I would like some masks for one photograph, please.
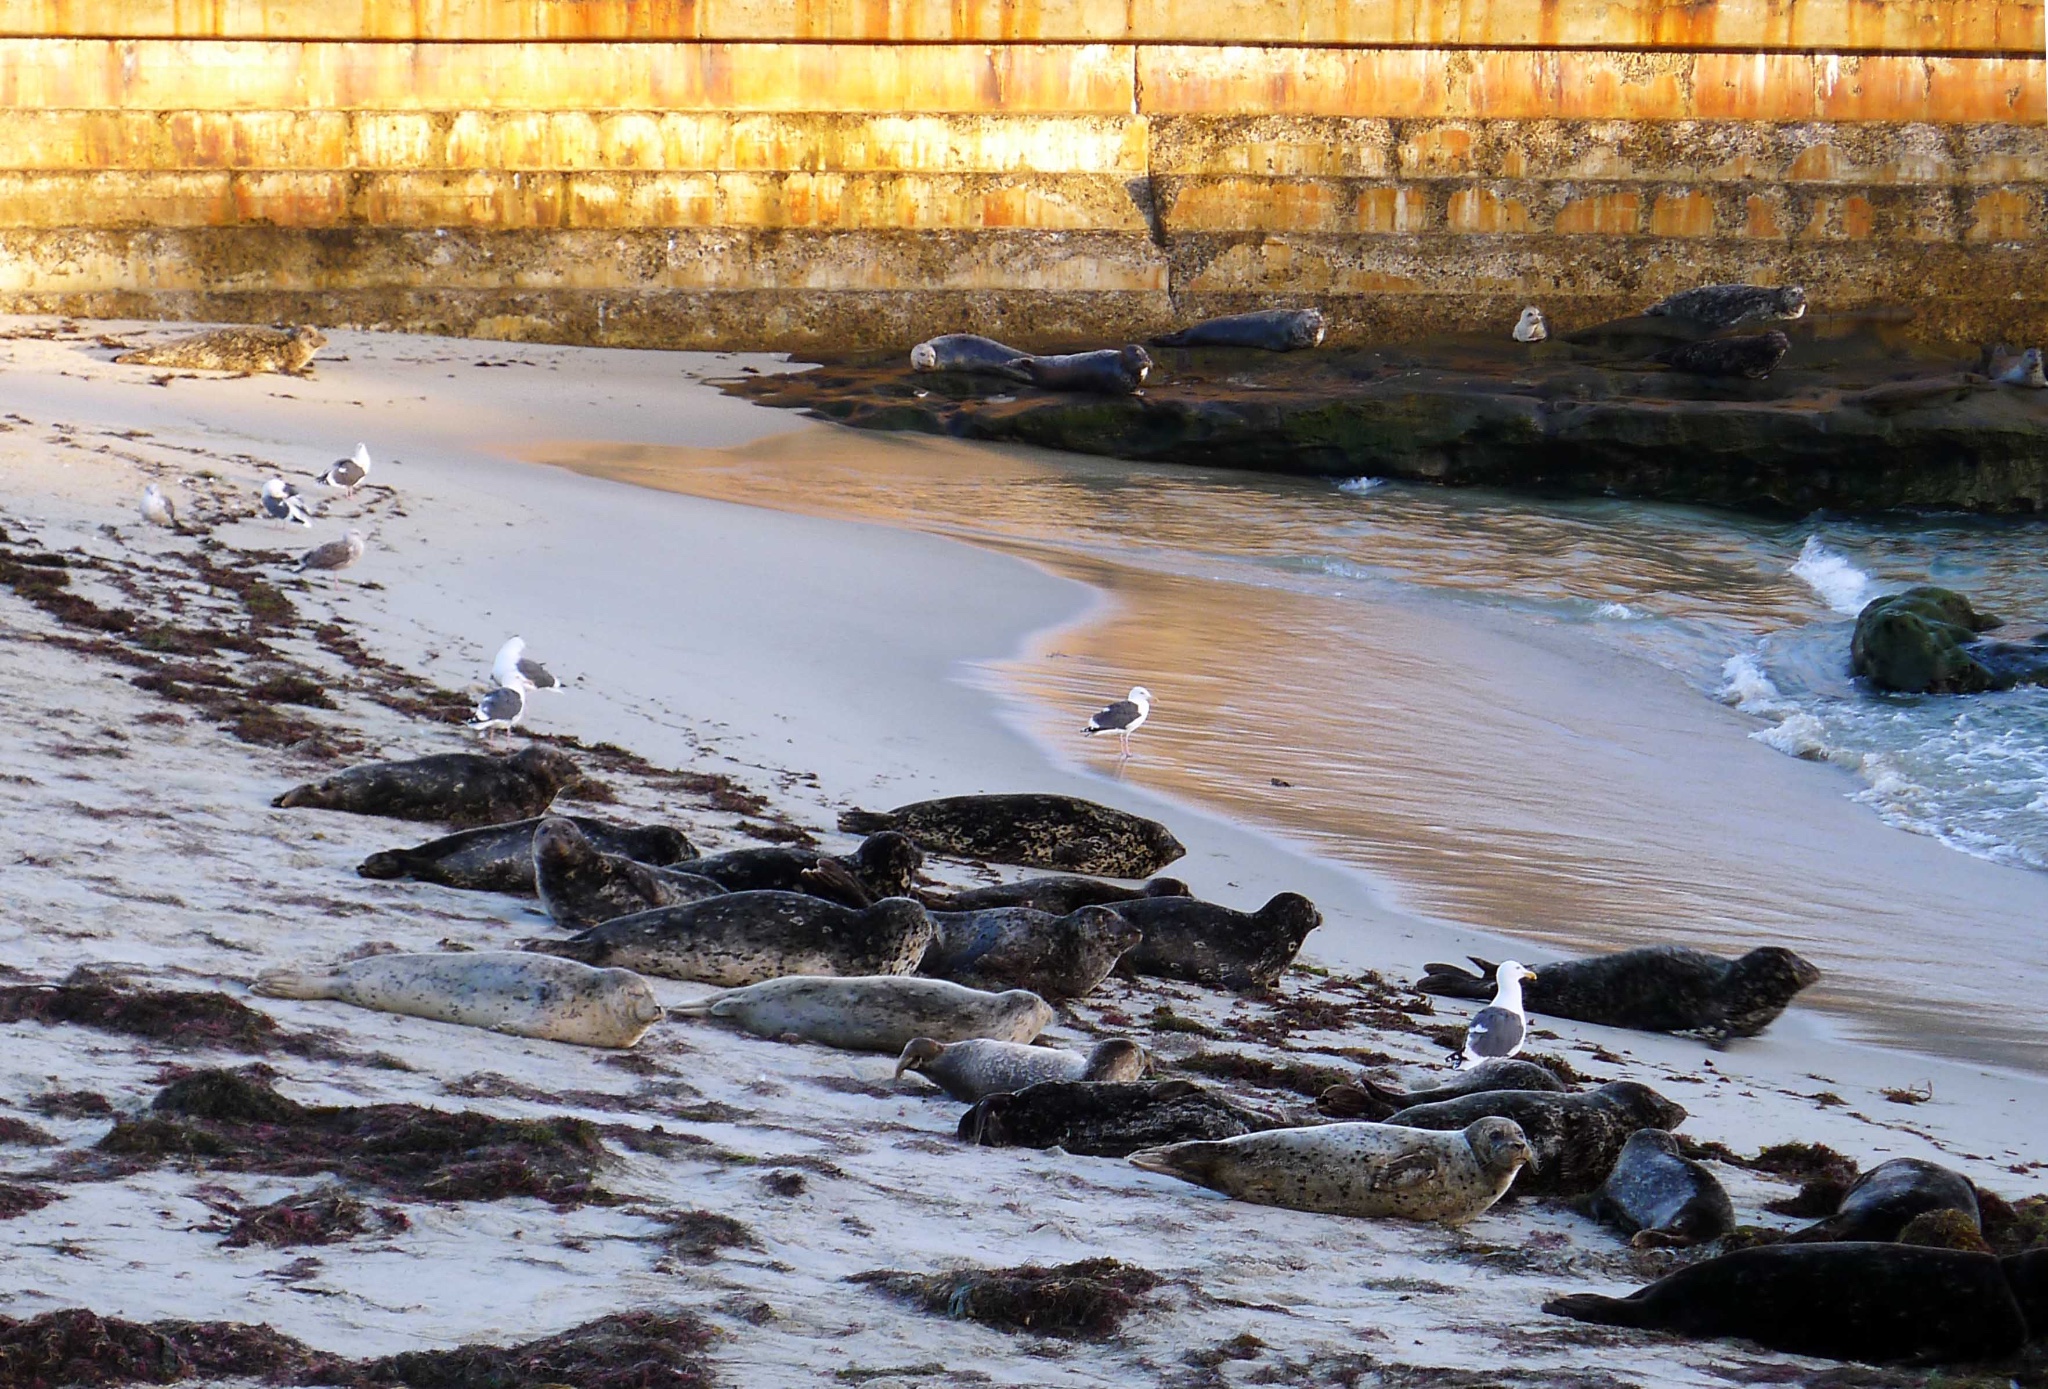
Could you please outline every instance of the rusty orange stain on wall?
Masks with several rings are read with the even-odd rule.
[[[1712,237],[1716,232],[1715,203],[1709,196],[1695,189],[1683,192],[1659,194],[1651,209],[1649,230],[1651,235],[1669,237]]]
[[[1581,235],[1595,234],[1612,235],[1633,235],[1639,231],[1642,217],[1642,195],[1630,191],[1588,197],[1568,202],[1557,214],[1554,229],[1558,234]]]

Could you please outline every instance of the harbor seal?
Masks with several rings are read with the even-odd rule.
[[[1185,847],[1160,823],[1076,797],[1029,793],[957,796],[914,803],[884,813],[852,809],[839,817],[839,829],[852,833],[898,830],[925,851],[965,858],[1126,879],[1146,878],[1185,854]]]
[[[649,984],[625,969],[596,969],[567,960],[510,951],[468,951],[452,953],[380,954],[349,962],[321,974],[276,969],[260,975],[252,991],[266,997],[339,1000],[363,1008],[537,1038],[605,1048],[631,1048],[663,1014]]]
[[[1156,878],[1132,888],[1098,879],[1061,875],[1027,878],[1017,882],[950,891],[926,891],[916,894],[934,911],[967,912],[1006,907],[1027,907],[1063,917],[1084,906],[1109,905],[1147,897],[1187,897],[1192,894],[1186,882],[1170,878]]]
[[[685,871],[714,880],[734,892],[767,890],[807,893],[861,908],[888,897],[913,896],[915,876],[923,865],[923,855],[909,837],[892,831],[869,835],[852,854],[834,856],[787,846],[760,847],[734,850],[675,865]]]
[[[1732,961],[1689,947],[1657,946],[1538,966],[1523,988],[1523,1004],[1530,1013],[1645,1031],[1698,1034],[1717,1044],[1761,1033],[1801,991],[1821,977],[1818,968],[1784,947],[1759,947]],[[1479,976],[1449,964],[1431,963],[1415,987],[1426,994],[1473,999],[1491,997],[1494,964],[1474,956]]]
[[[1364,1076],[1354,1085],[1328,1086],[1316,1100],[1317,1109],[1330,1118],[1383,1120],[1400,1109],[1456,1099],[1471,1094],[1502,1090],[1546,1091],[1564,1094],[1572,1089],[1547,1068],[1524,1059],[1494,1060],[1468,1070],[1463,1070],[1441,1085],[1406,1091],[1382,1085]]]
[[[1152,339],[1157,345],[1173,347],[1239,347],[1281,352],[1318,347],[1325,341],[1327,326],[1324,316],[1316,308],[1298,309],[1271,309],[1213,318]]]
[[[1031,354],[979,335],[959,333],[941,335],[915,345],[910,352],[911,368],[917,372],[958,371],[1001,375],[1020,380],[1029,380],[1029,374],[1016,364]]]
[[[1623,1298],[1578,1293],[1544,1303],[1545,1313],[1606,1325],[1668,1332],[1695,1338],[1730,1338],[1752,1341],[1779,1352],[1875,1363],[1906,1361],[1922,1363],[1993,1360],[2018,1352],[2028,1338],[2030,1316],[2048,1310],[2048,1250],[2001,1258],[1989,1254],[1882,1243],[1859,1242],[1817,1245],[1774,1245],[1748,1248],[1688,1265]]]
[[[2048,389],[2048,372],[2044,372],[2043,353],[2039,347],[2027,349],[2014,360],[2003,365],[1992,378],[1998,383],[2032,389]]]
[[[1027,988],[1052,1001],[1085,997],[1107,977],[1119,959],[1142,939],[1140,929],[1108,907],[1088,905],[1062,917],[1024,907],[996,908],[977,912],[932,914],[936,929],[930,947],[918,968],[920,973],[984,989]]]
[[[729,1021],[749,1032],[766,1037],[792,1037],[845,1049],[898,1054],[917,1037],[950,1043],[975,1038],[1030,1043],[1054,1019],[1052,1008],[1036,995],[1019,989],[993,994],[944,981],[911,976],[891,975],[850,978],[791,976],[724,991],[670,1010],[673,1015],[704,1016]]]
[[[270,804],[280,808],[315,808],[409,820],[442,822],[459,825],[498,824],[542,815],[560,791],[581,777],[575,762],[563,752],[535,744],[503,758],[473,753],[438,754],[407,761],[374,763],[345,770],[319,782],[303,784],[277,796]]]
[[[1961,1174],[1933,1162],[1914,1158],[1891,1159],[1863,1173],[1843,1196],[1835,1214],[1788,1236],[1788,1242],[1820,1242],[1893,1241],[1913,1218],[1930,1211],[1951,1210],[1962,1214],[1981,1230],[1981,1214],[1974,1185]]]
[[[564,941],[532,941],[529,948],[594,964],[612,965],[664,977],[702,981],[734,989],[787,975],[850,977],[905,974],[916,968],[932,938],[934,925],[922,905],[909,898],[891,898],[865,909],[854,909],[808,895],[778,892],[730,893],[611,919]]]
[[[1633,1247],[1685,1247],[1717,1238],[1735,1228],[1732,1203],[1718,1179],[1703,1165],[1682,1155],[1677,1139],[1660,1129],[1642,1129],[1631,1135],[1606,1180],[1590,1202],[1591,1215],[1631,1236]]]
[[[1512,332],[1513,339],[1518,343],[1531,344],[1546,340],[1549,335],[1547,319],[1539,308],[1530,306],[1524,308]]]
[[[319,329],[304,325],[288,329],[252,326],[239,326],[204,331],[114,357],[116,363],[184,369],[210,370],[246,374],[273,373],[304,375],[315,354],[329,342]]]
[[[1529,1142],[1511,1120],[1482,1117],[1456,1133],[1442,1134],[1365,1122],[1279,1129],[1222,1140],[1183,1143],[1133,1153],[1128,1160],[1144,1170],[1172,1175],[1248,1202],[1328,1214],[1465,1224],[1496,1204],[1524,1167],[1536,1161]]]
[[[1137,1151],[1190,1140],[1228,1138],[1285,1126],[1285,1120],[1249,1108],[1192,1081],[1176,1080],[1118,1083],[1047,1081],[982,1098],[961,1116],[957,1135],[969,1144],[1043,1149],[1058,1147],[1072,1154],[1123,1157]]]
[[[927,1038],[916,1038],[906,1045],[896,1065],[896,1078],[911,1070],[930,1079],[955,1099],[971,1103],[992,1094],[1007,1093],[1046,1081],[1097,1083],[1134,1082],[1143,1076],[1149,1058],[1138,1043],[1122,1038],[1105,1039],[1086,1053],[1048,1047],[978,1039],[942,1044]]]
[[[1652,359],[1665,364],[1677,372],[1708,377],[1742,377],[1759,380],[1767,377],[1789,350],[1790,342],[1784,333],[1773,330],[1762,334],[1715,338],[1675,345],[1654,354]]]
[[[1023,370],[1032,384],[1049,391],[1098,393],[1112,395],[1136,394],[1146,382],[1153,365],[1149,354],[1140,346],[1128,344],[1118,349],[1104,349],[1080,353],[1021,357],[1011,364]]]
[[[595,850],[659,868],[698,856],[684,833],[667,825],[628,826],[582,816],[540,816],[458,832],[412,847],[382,851],[366,858],[356,869],[360,877],[383,880],[406,879],[461,889],[535,896],[533,837],[543,819],[561,818],[576,826]]]
[[[1644,310],[1644,316],[1669,318],[1720,330],[1759,321],[1799,319],[1807,312],[1805,291],[1797,286],[1778,288],[1739,284],[1717,284],[1695,288],[1669,296]]]
[[[1644,1128],[1675,1129],[1687,1118],[1687,1110],[1639,1082],[1617,1080],[1584,1093],[1563,1094],[1547,1091],[1491,1091],[1399,1110],[1384,1122],[1391,1125],[1434,1130],[1461,1129],[1483,1116],[1513,1119],[1536,1152],[1536,1163],[1520,1190],[1527,1195],[1581,1195],[1598,1189],[1609,1175],[1632,1133]]]
[[[1234,989],[1268,988],[1296,957],[1306,936],[1322,924],[1321,913],[1309,900],[1295,893],[1281,893],[1250,914],[1193,898],[1161,897],[1130,900],[1112,907],[1142,932],[1143,940],[1123,956],[1117,970],[1124,975],[1145,974]]]
[[[553,921],[564,929],[583,930],[619,917],[726,895],[726,888],[709,879],[670,868],[652,866],[599,850],[571,819],[544,816],[531,838],[532,872],[539,900]]]

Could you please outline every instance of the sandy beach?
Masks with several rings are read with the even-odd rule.
[[[1173,869],[1201,895],[1247,909],[1284,890],[1312,897],[1327,920],[1275,996],[1251,1000],[1158,981],[1116,982],[1065,1013],[1050,1035],[1067,1046],[1131,1030],[1170,1068],[1206,1051],[1386,1074],[1440,1067],[1443,1049],[1413,1026],[1461,1023],[1462,1004],[1387,1027],[1375,974],[1403,986],[1430,960],[1508,953],[1514,941],[1462,923],[1457,892],[1421,898],[1395,874],[1313,853],[1315,838],[1200,809],[1184,779],[1204,719],[1189,716],[1122,780],[1100,756],[1048,752],[1059,682],[1028,677],[1053,652],[1146,651],[1115,624],[1128,604],[1080,567],[819,505],[802,462],[892,446],[724,397],[706,379],[787,367],[773,358],[581,350],[337,331],[311,377],[222,379],[112,365],[113,346],[165,335],[146,325],[0,319],[0,525],[10,546],[77,558],[74,590],[171,624],[236,624],[234,593],[188,557],[265,575],[295,612],[262,655],[221,657],[253,679],[272,663],[320,681],[335,708],[292,708],[312,738],[246,742],[193,706],[136,687],[126,666],[17,592],[0,593],[0,679],[15,748],[0,784],[0,984],[56,983],[86,965],[142,985],[227,993],[328,1050],[197,1049],[69,1025],[9,1022],[0,1102],[57,1141],[0,1148],[0,1180],[48,1187],[62,1198],[4,1222],[0,1314],[17,1319],[79,1306],[106,1316],[258,1321],[337,1355],[526,1341],[632,1308],[683,1308],[713,1333],[705,1359],[719,1384],[1719,1384],[1802,1379],[1825,1363],[1584,1326],[1537,1310],[1557,1293],[1628,1289],[1674,1266],[1557,1202],[1509,1201],[1459,1232],[1246,1206],[1111,1159],[967,1146],[953,1137],[960,1106],[875,1057],[759,1040],[683,1018],[658,1026],[625,1067],[603,1054],[322,1003],[250,998],[260,969],[333,962],[364,946],[508,948],[549,925],[521,900],[355,876],[365,854],[433,837],[429,827],[269,807],[276,793],[353,761],[468,748],[458,723],[504,638],[518,633],[571,687],[533,696],[530,732],[571,737],[612,800],[571,809],[676,824],[709,851],[794,825],[839,849],[838,812],[974,791],[1065,791],[1163,819],[1190,850]],[[173,1163],[84,1179],[112,1116],[37,1101],[85,1091],[132,1115],[181,1069],[264,1062],[281,1092],[308,1104],[410,1103],[514,1117],[573,1114],[607,1127],[601,1202],[404,1202],[409,1227],[306,1250],[222,1246],[221,1215],[319,1184]],[[1746,1155],[1773,1143],[1822,1142],[1862,1162],[1932,1156],[2011,1199],[2040,1190],[2048,1079],[2023,1069],[1867,1044],[1826,1011],[1797,1005],[1764,1036],[1728,1047],[1544,1020],[1532,1045],[1594,1080],[1642,1079],[1687,1107],[1686,1136]],[[1811,900],[1856,903],[1910,882],[1900,912],[1960,899],[1997,921],[2038,920],[2039,882],[1887,828],[1798,763],[1755,744],[1702,758],[1685,806],[1641,748],[1733,714],[1617,668],[1601,704],[1555,729],[1562,790],[1529,776],[1501,793],[1533,833],[1684,823],[1672,856],[1767,856]],[[1110,1255],[1163,1278],[1107,1342],[1001,1333],[844,1281],[861,1272],[1053,1264]],[[302,485],[362,439],[378,460],[370,485],[301,532],[254,516],[256,488],[275,473]],[[667,459],[628,447],[789,460],[783,496],[692,497]],[[337,576],[293,577],[285,559],[354,525],[369,534],[364,561]],[[1761,1208],[1793,1185],[1717,1162],[1744,1223],[1796,1224]],[[1525,642],[1534,676],[1518,719],[1541,725],[1564,658],[1504,631],[1459,640]],[[1394,727],[1404,747],[1452,737],[1470,704],[1414,702]],[[193,534],[146,527],[135,501],[150,480],[175,499]],[[1568,905],[1526,879],[1556,947],[1575,946]],[[1307,1092],[1226,1082],[1246,1102],[1295,1113]],[[1338,1000],[1340,1022],[1305,1025],[1301,999]],[[1202,1030],[1145,1029],[1162,1003]],[[704,990],[655,980],[671,1005]],[[1885,883],[1845,886],[1876,861]]]

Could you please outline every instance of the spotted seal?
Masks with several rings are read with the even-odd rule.
[[[1637,1248],[1689,1246],[1716,1238],[1735,1228],[1732,1203],[1718,1179],[1703,1164],[1683,1156],[1677,1138],[1660,1129],[1641,1129],[1629,1137],[1609,1175],[1591,1201],[1590,1212],[1596,1219],[1619,1228]]]
[[[329,342],[320,329],[304,325],[289,329],[252,326],[237,326],[204,331],[114,357],[115,363],[253,374],[268,373],[304,375],[315,354]]]
[[[1177,1080],[1106,1083],[1047,1081],[984,1097],[962,1115],[958,1136],[972,1145],[1058,1148],[1074,1154],[1121,1157],[1140,1150],[1191,1140],[1227,1138],[1284,1126],[1284,1120],[1241,1104],[1195,1082]]]
[[[1544,1312],[1588,1322],[1672,1333],[1692,1338],[1739,1338],[1785,1353],[1869,1362],[1937,1363],[1997,1360],[2020,1350],[2033,1328],[2048,1327],[2048,1250],[2001,1258],[1989,1254],[1872,1242],[1812,1245],[1784,1244],[1754,1247],[1687,1265],[1624,1298],[1579,1293],[1544,1303]]]
[[[1584,1093],[1562,1094],[1546,1091],[1491,1091],[1399,1110],[1384,1121],[1391,1125],[1434,1130],[1461,1129],[1484,1116],[1514,1119],[1537,1154],[1536,1164],[1519,1190],[1527,1195],[1578,1195],[1595,1191],[1606,1179],[1631,1135],[1641,1128],[1676,1129],[1687,1117],[1686,1109],[1639,1082],[1617,1080]]]
[[[2032,347],[2026,349],[2015,359],[1996,370],[1992,379],[2001,384],[2034,389],[2048,389],[2048,372],[2044,372],[2042,348]]]
[[[627,826],[583,816],[540,816],[462,831],[411,847],[381,851],[363,860],[356,870],[360,877],[383,880],[406,879],[461,889],[535,896],[533,841],[535,832],[544,819],[561,818],[576,826],[595,850],[658,868],[697,857],[694,846],[681,831],[665,825]]]
[[[1070,354],[1021,357],[1011,364],[1024,372],[1032,384],[1049,391],[1128,395],[1138,392],[1148,379],[1153,363],[1148,353],[1140,346],[1128,344],[1123,347]]]
[[[1109,907],[1089,906],[1059,917],[1026,907],[1005,907],[965,913],[933,913],[936,931],[918,972],[981,988],[1027,988],[1052,1001],[1085,997],[1106,978],[1121,957],[1141,940],[1141,931]]]
[[[461,825],[498,824],[542,815],[561,790],[581,779],[578,767],[565,753],[542,745],[531,745],[510,756],[498,757],[474,753],[438,754],[408,761],[374,763],[345,770],[319,782],[303,784],[276,797],[270,804],[280,808],[317,808],[359,814]]]
[[[1974,1185],[1958,1172],[1924,1159],[1902,1158],[1887,1161],[1861,1174],[1842,1198],[1835,1214],[1788,1236],[1789,1242],[1854,1241],[1893,1241],[1913,1218],[1929,1211],[1952,1210],[1961,1213],[1981,1229],[1981,1214]]]
[[[891,898],[861,910],[802,894],[742,891],[614,918],[563,941],[531,941],[529,948],[594,964],[613,965],[663,977],[694,980],[736,988],[787,975],[865,976],[906,974],[915,968],[933,937],[933,923],[921,904],[906,898]]]
[[[1666,297],[1643,311],[1645,316],[1669,318],[1715,329],[1724,329],[1759,321],[1799,319],[1807,312],[1805,291],[1796,286],[1778,288],[1741,284],[1717,284],[1694,288]]]
[[[1281,892],[1252,914],[1193,898],[1163,897],[1130,900],[1112,907],[1143,933],[1143,940],[1121,958],[1118,973],[1154,975],[1233,989],[1269,987],[1296,957],[1306,936],[1322,924],[1321,912],[1305,896]]]
[[[1534,306],[1528,306],[1523,309],[1512,331],[1512,337],[1517,343],[1530,344],[1545,341],[1549,336],[1549,329],[1546,317],[1540,309]]]
[[[536,1038],[607,1048],[631,1048],[664,1013],[646,980],[625,969],[596,969],[568,960],[509,951],[472,951],[450,953],[380,954],[349,962],[321,974],[278,969],[260,975],[252,991],[266,997],[338,1000],[364,1008]]]
[[[1029,793],[957,796],[914,803],[886,812],[852,810],[839,817],[839,829],[852,833],[898,830],[929,853],[1125,879],[1146,878],[1185,854],[1185,847],[1160,823],[1079,798]]]
[[[670,1010],[672,1015],[703,1016],[724,1020],[762,1037],[790,1037],[845,1049],[899,1054],[915,1038],[952,1042],[975,1038],[1030,1043],[1054,1019],[1051,1007],[1034,994],[1021,990],[991,993],[940,980],[901,975],[848,978],[790,976],[723,991]]]
[[[1453,1226],[1466,1223],[1496,1204],[1524,1167],[1537,1161],[1521,1130],[1510,1119],[1482,1118],[1451,1134],[1362,1122],[1279,1129],[1222,1140],[1184,1143],[1132,1153],[1128,1161],[1145,1170],[1171,1175],[1249,1202],[1328,1214],[1434,1221]]]
[[[756,847],[734,850],[675,865],[684,871],[714,880],[734,892],[762,890],[802,892],[861,908],[888,897],[914,896],[914,878],[923,865],[923,855],[909,837],[892,831],[870,835],[851,854],[835,856],[787,846]]]
[[[1471,1069],[1460,1071],[1441,1085],[1406,1091],[1384,1086],[1362,1075],[1355,1085],[1330,1086],[1317,1097],[1316,1108],[1330,1118],[1383,1120],[1400,1109],[1455,1099],[1471,1094],[1501,1090],[1547,1091],[1564,1094],[1572,1089],[1551,1070],[1537,1063],[1519,1059],[1491,1060]]]
[[[1319,347],[1325,340],[1328,326],[1322,313],[1315,308],[1262,310],[1214,318],[1153,338],[1154,344],[1172,347],[1237,347],[1282,352]]]
[[[726,895],[726,888],[709,879],[675,869],[652,866],[598,850],[574,822],[564,817],[544,817],[532,836],[533,875],[540,903],[558,927],[577,930],[593,927],[616,918]]]
[[[1732,961],[1686,946],[1653,946],[1572,961],[1541,965],[1522,991],[1525,1009],[1538,1014],[1636,1030],[1698,1034],[1718,1044],[1733,1038],[1757,1035],[1779,1016],[1797,994],[1820,978],[1819,969],[1784,947],[1759,947]],[[1478,1000],[1491,997],[1493,964],[1473,956],[1479,976],[1449,964],[1429,964],[1416,988],[1425,993]]]
[[[1016,364],[1031,354],[975,334],[958,333],[941,335],[915,345],[910,351],[910,365],[915,372],[958,371],[1001,375],[1020,380],[1029,380],[1029,374]]]
[[[1189,885],[1175,878],[1156,878],[1134,887],[1087,877],[1056,875],[1028,878],[1015,882],[968,889],[925,891],[916,894],[935,912],[968,912],[1007,907],[1027,907],[1062,917],[1084,906],[1109,905],[1146,897],[1190,897]]]
[[[1652,360],[1664,363],[1676,372],[1709,377],[1742,377],[1759,380],[1768,376],[1790,349],[1790,341],[1784,333],[1773,330],[1762,334],[1714,338],[1675,345],[1654,354]]]
[[[978,1039],[942,1044],[927,1038],[916,1038],[906,1045],[896,1065],[896,1078],[911,1070],[932,1080],[955,1099],[972,1103],[992,1094],[1006,1093],[1047,1081],[1109,1083],[1137,1081],[1144,1074],[1148,1059],[1143,1047],[1128,1039],[1114,1038],[1101,1041],[1087,1053],[1042,1046]]]

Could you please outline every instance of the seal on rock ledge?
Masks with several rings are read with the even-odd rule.
[[[848,978],[791,976],[726,990],[670,1010],[675,1015],[709,1017],[730,1022],[755,1035],[773,1038],[789,1037],[844,1049],[898,1054],[918,1037],[949,1043],[977,1037],[1024,1044],[1030,1042],[1053,1021],[1053,1009],[1036,995],[1019,989],[993,994],[941,980],[899,975]]]
[[[464,825],[497,824],[542,815],[560,791],[580,779],[579,767],[564,753],[542,745],[531,745],[506,758],[470,753],[440,754],[407,761],[375,763],[346,770],[319,782],[299,785],[275,798],[271,805],[281,808],[311,807],[359,814]]]
[[[307,325],[288,329],[249,326],[238,326],[205,331],[115,356],[115,363],[252,374],[271,373],[302,375],[328,339],[319,329]]]
[[[1807,306],[1804,290],[1796,286],[1778,288],[1741,284],[1718,284],[1703,286],[1671,295],[1644,310],[1644,316],[1673,318],[1711,328],[1728,328],[1759,321],[1797,319],[1805,315]]]
[[[1029,374],[1015,364],[1031,355],[989,338],[973,334],[960,333],[941,335],[915,345],[910,352],[911,368],[917,372],[960,371],[1002,375],[1019,380],[1029,380]]]
[[[564,941],[531,941],[529,949],[597,964],[620,966],[664,977],[699,981],[737,988],[788,975],[843,976],[903,975],[914,969],[932,940],[934,924],[919,902],[893,897],[866,909],[852,909],[820,898],[785,892],[723,893],[696,901],[613,918]]]
[[[560,818],[577,827],[594,849],[653,867],[665,866],[696,857],[695,848],[681,831],[665,825],[626,826],[583,816],[541,816],[459,832],[412,847],[382,851],[366,858],[356,870],[360,877],[383,880],[407,879],[461,889],[498,892],[526,896],[535,896],[533,838],[544,819]]]
[[[1173,347],[1239,347],[1278,352],[1315,348],[1325,341],[1327,326],[1323,314],[1315,308],[1262,310],[1210,319],[1152,339],[1157,345]]]
[[[1129,344],[1117,349],[1107,349],[1071,354],[1021,357],[1011,364],[1023,371],[1032,383],[1044,390],[1119,395],[1133,395],[1146,383],[1153,364],[1149,354],[1140,346]]]
[[[958,857],[1130,879],[1147,877],[1185,854],[1185,847],[1160,823],[1079,798],[1047,794],[998,794],[958,796],[913,803],[884,813],[855,809],[840,815],[838,828],[849,833],[900,832],[926,851]]]
[[[1789,351],[1790,341],[1785,334],[1774,330],[1763,334],[1708,339],[1676,345],[1654,354],[1653,360],[1666,364],[1675,372],[1710,377],[1742,377],[1759,380],[1767,377]]]
[[[1120,1083],[1137,1081],[1144,1073],[1148,1059],[1143,1047],[1128,1039],[1114,1038],[1101,1041],[1087,1053],[976,1038],[943,1045],[928,1038],[916,1038],[906,1045],[896,1065],[896,1078],[911,1070],[930,1078],[954,1099],[973,1103],[993,1094],[1008,1093],[1042,1082]]]

